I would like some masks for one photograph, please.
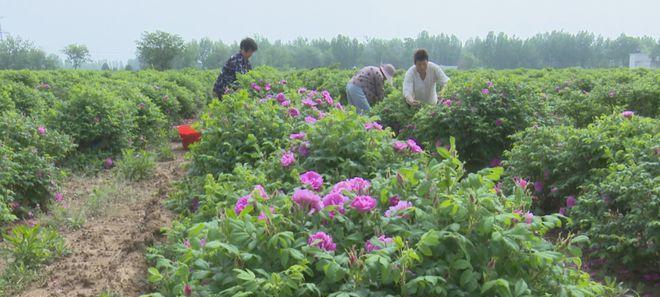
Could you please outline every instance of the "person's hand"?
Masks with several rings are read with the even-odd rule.
[[[406,102],[412,107],[416,107],[420,105],[420,102],[415,100],[414,99],[410,97],[406,97]]]

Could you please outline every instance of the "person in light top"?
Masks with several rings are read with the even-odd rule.
[[[405,75],[403,86],[403,92],[406,102],[412,106],[418,106],[423,103],[426,104],[437,104],[439,91],[447,84],[450,79],[438,65],[428,61],[428,52],[424,49],[418,49],[414,54],[414,65],[409,68]],[[436,84],[440,84],[440,90],[436,91]]]

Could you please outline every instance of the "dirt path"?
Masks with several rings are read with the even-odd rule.
[[[173,161],[158,163],[154,179],[138,183],[117,182],[108,173],[92,179],[77,177],[71,179],[64,187],[64,195],[71,198],[72,207],[90,197],[95,189],[102,188],[109,183],[114,183],[108,196],[114,195],[112,205],[104,205],[100,215],[86,221],[80,229],[73,231],[63,231],[70,253],[43,269],[44,280],[34,284],[20,295],[24,297],[61,296],[73,297],[80,296],[98,296],[103,293],[111,293],[107,296],[119,296],[126,297],[137,296],[148,292],[149,286],[146,280],[148,265],[145,258],[145,249],[157,241],[162,239],[161,228],[170,224],[174,215],[163,207],[162,203],[171,188],[172,182],[180,179],[185,173],[183,167],[183,153],[181,145],[174,146],[175,157]]]

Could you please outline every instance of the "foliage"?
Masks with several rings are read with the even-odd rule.
[[[54,69],[60,67],[60,60],[55,54],[48,55],[42,50],[35,46],[31,41],[25,40],[18,36],[13,36],[9,35],[0,40],[0,69],[28,69],[37,70]]]
[[[268,83],[273,70],[250,74],[253,83],[242,77],[245,89],[229,95],[221,102],[213,102],[202,118],[202,141],[192,147],[193,170],[167,204],[182,213],[182,218],[169,229],[167,244],[150,249],[148,257],[155,266],[149,269],[149,279],[159,291],[147,296],[248,296],[376,296],[393,295],[416,296],[613,296],[621,292],[611,286],[595,283],[581,268],[581,248],[589,239],[584,236],[560,236],[555,244],[544,239],[548,231],[562,226],[566,219],[559,214],[535,215],[529,190],[506,181],[502,187],[498,182],[503,172],[500,166],[468,174],[459,160],[454,137],[446,137],[450,148],[422,149],[400,133],[397,140],[391,130],[382,128],[374,119],[357,115],[352,107],[344,108],[332,101],[329,93],[306,90],[292,77],[285,86]],[[457,85],[456,92],[475,97],[471,103],[483,116],[482,121],[499,118],[513,100],[524,102],[539,86],[527,89],[519,82],[495,87],[491,98],[485,98],[476,85],[487,82],[475,78],[475,91]],[[530,104],[518,103],[511,116],[513,128],[498,136],[503,137],[532,123],[526,112],[540,116],[548,115],[533,104],[544,105],[540,99]],[[552,124],[555,120],[538,119],[541,125]]]
[[[59,71],[36,71],[0,71],[0,173],[0,222],[12,221],[18,217],[30,217],[49,208],[49,202],[57,198],[59,178],[66,169],[97,171],[104,168],[103,159],[116,157],[125,149],[148,149],[162,144],[168,138],[167,129],[183,118],[194,117],[210,97],[207,87],[212,84],[213,74],[198,71],[164,72],[149,71],[135,72],[98,72],[73,70]],[[176,107],[169,110],[167,102],[174,102]]]
[[[507,170],[509,175],[522,177],[535,183],[535,194],[538,198],[536,207],[546,212],[560,211],[572,217],[576,227],[590,236],[597,255],[604,257],[613,265],[625,264],[640,270],[650,262],[658,258],[658,242],[657,215],[660,203],[657,184],[660,140],[658,134],[659,120],[632,115],[629,119],[619,114],[602,117],[594,123],[585,128],[575,128],[566,126],[530,128],[516,135],[514,147],[507,153]]]
[[[90,55],[87,46],[83,45],[74,44],[70,44],[63,49],[63,53],[67,56],[67,62],[71,64],[74,69],[78,69],[84,63],[90,60]],[[106,66],[107,68],[107,63]]]
[[[141,40],[137,41],[137,56],[144,68],[153,68],[159,70],[163,70],[170,69],[175,58],[183,52],[184,48],[184,41],[180,36],[160,31],[154,32],[143,32]]]
[[[191,170],[196,174],[203,175],[210,173],[214,174],[231,171],[236,164],[251,163],[276,151],[282,146],[280,139],[292,132],[291,121],[286,117],[280,115],[286,114],[286,109],[272,102],[260,103],[254,100],[249,100],[247,91],[242,91],[223,98],[223,102],[214,101],[209,105],[208,110],[201,118],[202,124],[200,128],[203,132],[202,140],[190,149],[193,153]]]
[[[57,128],[67,134],[72,136],[81,151],[96,151],[116,153],[129,146],[133,136],[132,132],[136,129],[135,114],[135,109],[126,102],[115,98],[110,92],[100,89],[78,88],[71,91],[70,99],[57,108],[58,112],[56,120]]]
[[[152,153],[147,151],[136,151],[132,149],[127,149],[122,152],[122,159],[117,162],[116,171],[121,178],[130,181],[139,181],[148,179],[152,177],[155,171],[156,165],[155,160],[156,156]]]
[[[157,265],[149,270],[149,280],[158,285],[163,296],[179,295],[187,285],[197,295],[217,294],[221,296],[240,294],[291,296],[303,294],[332,295],[354,292],[362,295],[467,296],[494,294],[512,296],[534,296],[546,294],[582,294],[586,296],[607,295],[609,289],[588,280],[588,275],[570,266],[580,263],[578,258],[565,253],[563,249],[576,249],[577,239],[565,247],[555,247],[538,236],[561,222],[557,216],[534,217],[529,222],[514,210],[524,210],[531,199],[521,191],[509,197],[497,196],[492,188],[498,178],[501,168],[464,176],[460,162],[447,151],[440,152],[449,159],[424,165],[404,168],[395,176],[372,180],[373,188],[361,194],[371,193],[379,203],[373,211],[361,213],[345,204],[345,212],[338,212],[336,207],[328,207],[318,212],[296,205],[290,198],[292,193],[276,194],[268,199],[252,191],[250,203],[238,213],[230,208],[221,212],[222,219],[191,225],[186,229],[170,230],[172,259],[153,249],[150,257]],[[317,247],[307,238],[319,230],[330,234],[336,247],[325,250]],[[388,200],[395,195],[411,202],[413,206],[392,215],[383,215],[390,205]],[[393,238],[380,244],[375,238],[382,235]],[[377,249],[364,244],[374,238]],[[352,191],[344,191],[350,199],[356,199]],[[319,195],[332,191],[329,184]],[[542,273],[544,278],[534,277]]]
[[[43,264],[63,254],[66,250],[64,239],[59,234],[56,230],[45,228],[38,225],[31,227],[24,225],[18,225],[12,229],[9,234],[4,234],[3,238],[6,243],[2,248],[2,252],[7,255],[11,265],[15,265],[33,267]]]
[[[70,137],[57,131],[52,131],[36,119],[23,116],[14,112],[0,113],[0,163],[2,170],[0,174],[0,222],[12,220],[15,214],[27,214],[30,208],[45,205],[53,196],[60,173],[55,167],[53,163],[62,161],[74,147]]]

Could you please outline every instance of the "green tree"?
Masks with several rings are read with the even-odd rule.
[[[110,68],[107,62],[104,62],[101,68],[101,70],[106,71],[106,70],[110,70]]]
[[[335,61],[339,63],[344,68],[350,68],[358,66],[358,60],[363,50],[364,46],[356,39],[350,39],[348,36],[339,35],[331,40],[331,51]]]
[[[78,69],[84,63],[90,61],[90,54],[88,48],[84,45],[70,44],[63,49],[63,53],[67,56],[67,63],[71,64],[74,69]]]
[[[146,68],[154,68],[158,70],[164,70],[172,68],[174,60],[184,52],[184,40],[178,35],[160,31],[154,32],[144,32],[141,40],[137,41],[137,53],[140,63]]]
[[[30,41],[21,39],[20,37],[8,35],[0,42],[0,69],[30,69],[34,70],[53,69],[60,67],[60,59],[55,55],[48,55],[42,50],[38,48]]]

